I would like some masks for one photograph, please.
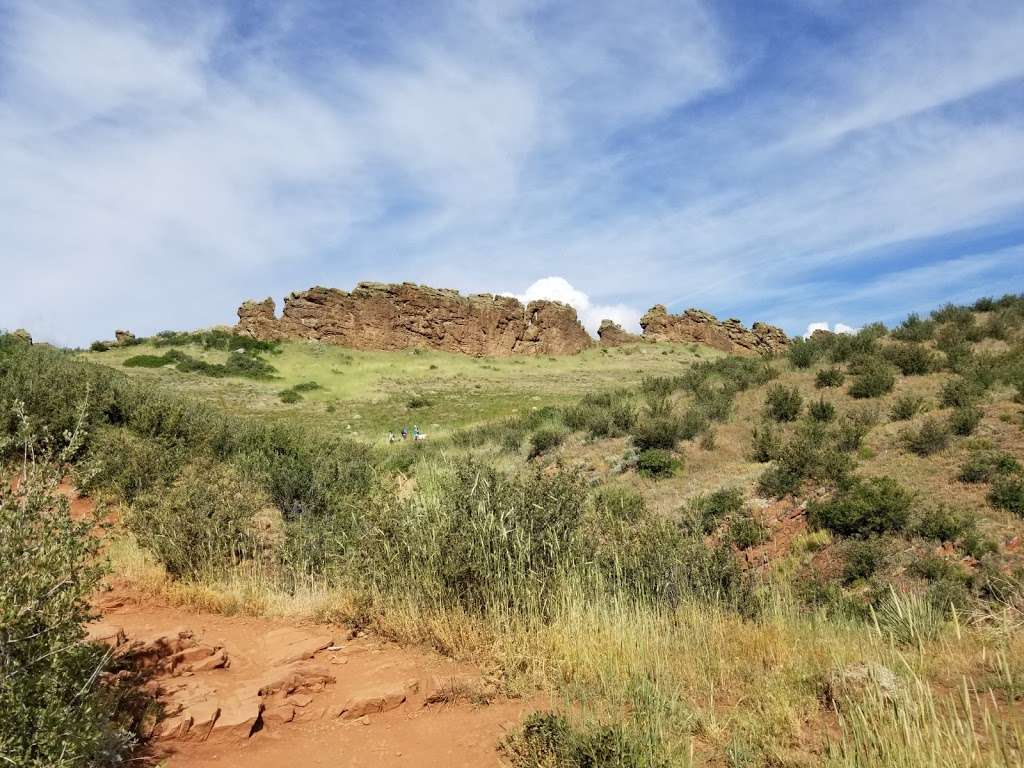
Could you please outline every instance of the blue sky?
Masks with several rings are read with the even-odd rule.
[[[943,2],[650,0],[566,2],[496,0],[492,2],[178,1],[0,0],[0,327],[28,327],[39,338],[80,345],[125,326],[140,333],[232,322],[238,302],[319,284],[348,288],[360,280],[415,281],[443,287],[570,299],[592,330],[603,315],[631,324],[654,302],[779,324],[796,334],[812,323],[894,322],[910,311],[1024,288],[1024,2]]]

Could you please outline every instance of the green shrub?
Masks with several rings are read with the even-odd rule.
[[[169,359],[163,355],[138,355],[127,358],[122,364],[124,367],[159,368],[173,363],[174,359]]]
[[[89,601],[104,575],[101,554],[101,539],[90,533],[97,520],[72,520],[68,501],[54,491],[63,474],[66,453],[50,464],[38,453],[18,491],[11,491],[5,480],[0,490],[0,754],[3,764],[33,768],[86,768],[122,762],[132,742],[132,718],[126,709],[131,691],[107,674],[112,666],[105,648],[85,642],[85,624],[94,617]],[[32,439],[23,433],[23,447],[32,448]]]
[[[940,401],[942,406],[957,408],[973,405],[982,395],[981,389],[974,383],[961,377],[946,382],[941,390]]]
[[[423,395],[413,395],[406,403],[408,408],[413,409],[418,409],[428,407],[434,404],[430,397]]]
[[[894,400],[890,410],[890,418],[894,421],[902,421],[911,419],[923,410],[925,402],[923,397],[910,393],[905,393],[900,395]]]
[[[851,370],[854,374],[852,383],[848,389],[850,396],[860,399],[879,397],[891,391],[895,383],[895,374],[893,368],[884,361],[875,357],[862,357],[856,366],[851,365]]]
[[[771,462],[780,454],[783,443],[780,431],[770,423],[762,424],[752,429],[750,457],[752,461],[763,463]]]
[[[198,576],[224,573],[232,566],[268,554],[257,524],[258,515],[271,506],[270,500],[226,465],[213,462],[188,465],[170,488],[140,495],[126,519],[128,527],[142,546],[150,550],[173,576]]]
[[[90,344],[89,350],[93,352],[104,352],[109,351],[110,347],[107,343],[98,340],[94,341]]]
[[[820,346],[808,340],[799,337],[792,339],[787,351],[787,356],[791,364],[798,369],[805,369],[811,367],[823,351]]]
[[[641,451],[637,459],[637,469],[640,474],[649,477],[659,479],[673,476],[682,464],[669,450],[653,448]]]
[[[832,404],[822,398],[811,403],[808,410],[808,415],[812,421],[826,423],[833,421],[836,416],[836,409]]]
[[[1002,475],[1020,474],[1023,470],[1021,465],[1014,456],[1004,451],[990,450],[973,452],[961,468],[958,478],[961,482],[972,483],[990,482]]]
[[[862,540],[852,540],[844,546],[842,552],[844,561],[842,575],[843,581],[848,584],[861,580],[865,580],[873,576],[884,563],[887,556],[887,551],[884,541],[876,536]]]
[[[779,384],[769,387],[767,392],[763,410],[766,417],[777,422],[791,422],[797,419],[802,409],[803,399],[796,387],[787,387]]]
[[[935,328],[935,323],[931,320],[924,320],[916,313],[911,313],[900,325],[890,333],[896,339],[907,342],[921,342],[929,340],[934,336]]]
[[[958,581],[962,583],[967,580],[967,576],[962,567],[940,556],[930,553],[918,558],[910,563],[907,568],[907,574],[930,581]]]
[[[656,449],[673,450],[684,433],[682,422],[673,415],[643,418],[634,427],[632,433],[633,443],[639,450]]]
[[[901,531],[907,526],[913,495],[891,477],[853,479],[837,490],[830,499],[823,501],[812,501],[808,507],[808,521],[814,528],[823,528],[838,534],[863,537],[870,535]]]
[[[104,426],[97,429],[91,440],[87,456],[75,470],[76,483],[80,490],[87,493],[103,490],[114,493],[121,500],[130,503],[140,494],[152,488],[170,485],[185,461],[185,450],[166,439],[142,437],[124,428]]]
[[[565,430],[559,427],[553,426],[547,426],[536,430],[530,437],[530,448],[529,459],[536,458],[560,445],[564,440],[566,436]]]
[[[767,541],[770,537],[770,529],[761,523],[749,514],[739,514],[732,517],[729,522],[726,540],[740,550],[745,550],[759,545]]]
[[[914,534],[926,539],[947,542],[952,542],[974,530],[975,522],[973,517],[967,513],[957,512],[944,505],[922,511],[914,522],[912,529]]]
[[[931,316],[934,321],[941,324],[950,323],[956,326],[965,327],[972,326],[975,322],[975,318],[972,312],[971,308],[948,303],[943,306],[933,311]]]
[[[836,447],[840,450],[848,453],[858,450],[861,446],[864,438],[877,423],[879,418],[877,408],[869,405],[865,405],[860,407],[852,409],[843,415],[839,421],[835,436]]]
[[[698,496],[691,500],[687,508],[687,515],[694,523],[696,532],[700,534],[707,534],[714,530],[722,520],[741,513],[744,507],[743,491],[735,487],[720,489],[711,493]]]
[[[980,423],[983,417],[983,412],[979,408],[972,406],[964,406],[955,409],[950,415],[949,421],[951,430],[954,434],[962,436],[967,436],[972,434]]]
[[[604,766],[619,768],[669,768],[668,760],[660,757],[649,739],[642,740],[629,734],[621,724],[574,727],[564,715],[551,712],[536,712],[527,716],[521,731],[511,735],[502,742],[500,749],[514,768],[598,768]]]
[[[815,382],[815,386],[820,389],[825,388],[833,388],[841,386],[844,383],[845,375],[841,369],[837,367],[832,367],[819,370],[816,375]]]
[[[303,398],[301,394],[294,389],[287,389],[279,392],[279,398],[282,403],[289,404],[299,403]]]
[[[886,347],[883,351],[883,356],[892,364],[897,367],[903,376],[921,375],[929,373],[935,366],[932,353],[923,345],[919,343],[898,343]]]
[[[949,444],[950,434],[948,426],[935,417],[927,417],[915,428],[908,428],[901,432],[900,439],[905,448],[919,456],[929,456],[946,448]]]
[[[988,494],[988,500],[995,507],[1009,511],[1024,518],[1024,478],[1019,475],[1000,475],[994,479]]]

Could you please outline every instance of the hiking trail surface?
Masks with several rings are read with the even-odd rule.
[[[422,649],[407,648],[347,627],[283,619],[201,613],[165,604],[116,577],[94,602],[100,617],[88,627],[90,639],[108,644],[115,655],[146,676],[146,688],[162,708],[162,717],[154,723],[143,756],[166,768],[221,767],[268,768],[280,766],[442,766],[452,768],[504,765],[495,747],[531,707],[526,701],[499,698],[477,670]],[[75,498],[72,514],[83,512],[89,500]]]

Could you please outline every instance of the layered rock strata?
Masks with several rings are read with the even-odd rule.
[[[663,305],[655,305],[640,320],[644,339],[651,341],[688,342],[704,344],[723,351],[736,354],[772,354],[784,350],[789,343],[786,334],[779,328],[765,323],[755,322],[749,330],[736,319],[720,321],[713,315],[700,309],[689,309],[678,315],[671,315]]]
[[[594,344],[571,306],[553,301],[534,301],[525,306],[513,297],[479,294],[464,296],[453,290],[431,288],[410,283],[390,284],[362,282],[351,293],[319,286],[287,296],[281,318],[276,317],[273,299],[246,302],[239,308],[236,332],[264,340],[307,339],[363,350],[394,350],[428,348],[479,356],[540,355],[572,355]]]

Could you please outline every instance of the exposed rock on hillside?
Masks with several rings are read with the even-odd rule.
[[[276,318],[273,299],[241,304],[236,332],[261,339],[308,339],[364,350],[395,350],[423,347],[480,356],[575,354],[594,343],[570,306],[555,301],[533,301],[525,308],[516,298],[486,294],[464,296],[453,290],[431,288],[410,283],[386,284],[363,282],[350,292],[318,287],[288,295],[281,318]]]
[[[705,344],[723,351],[738,354],[768,354],[786,349],[788,338],[780,328],[763,323],[754,323],[751,329],[747,329],[736,319],[721,321],[711,314],[700,309],[689,309],[678,315],[671,315],[663,305],[655,305],[640,320],[644,339],[652,341],[693,342]]]
[[[644,340],[639,335],[633,334],[626,331],[617,323],[609,319],[603,319],[597,332],[602,346],[619,346],[630,343],[638,342]]]

